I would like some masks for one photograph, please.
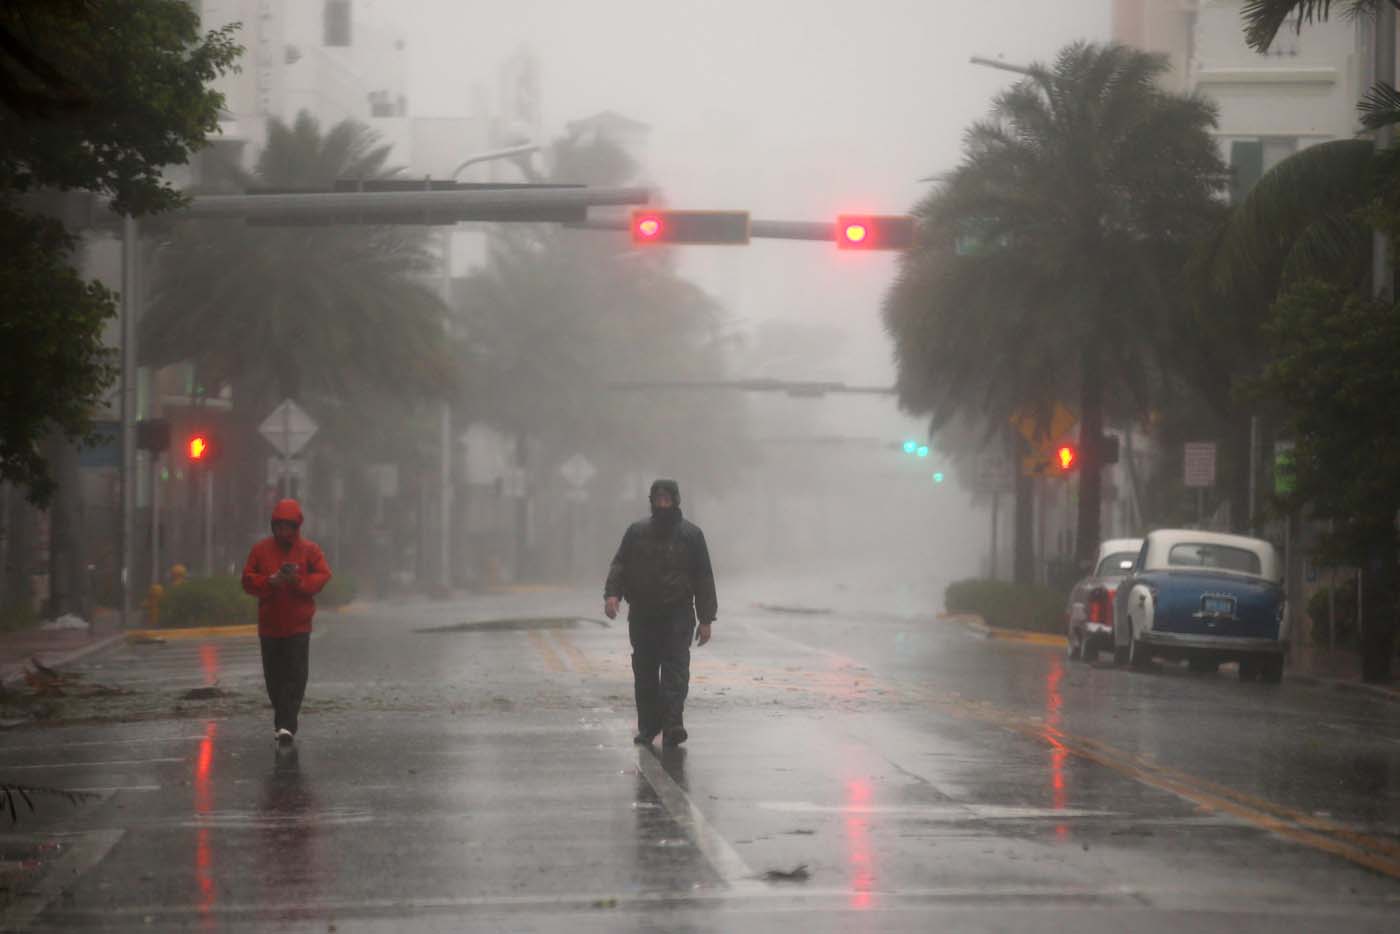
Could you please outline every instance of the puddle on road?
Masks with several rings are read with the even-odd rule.
[[[584,624],[592,624],[605,628],[609,627],[609,623],[603,620],[575,617],[545,617],[541,618],[513,618],[470,621],[442,626],[417,628],[413,632],[422,633],[460,633],[575,629]]]

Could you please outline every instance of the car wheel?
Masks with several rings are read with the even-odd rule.
[[[1260,674],[1259,660],[1251,656],[1244,656],[1239,661],[1239,681],[1246,683],[1252,682],[1258,678]]]
[[[1200,674],[1213,674],[1217,672],[1220,663],[1216,660],[1207,656],[1193,655],[1188,660],[1189,669],[1193,672]]]
[[[1265,684],[1279,684],[1282,680],[1283,674],[1284,660],[1282,655],[1270,655],[1262,659],[1259,663],[1259,677]]]
[[[1134,635],[1131,638],[1128,654],[1128,664],[1133,668],[1139,670],[1145,670],[1149,668],[1152,660],[1146,645]]]
[[[1114,664],[1121,667],[1127,665],[1129,661],[1130,650],[1130,646],[1120,646],[1115,643],[1113,647],[1113,656]]]

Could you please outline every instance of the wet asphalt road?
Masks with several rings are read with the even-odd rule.
[[[1400,913],[1400,704],[1298,686],[1270,687],[1165,668],[1145,674],[1071,663],[1052,648],[984,641],[928,612],[796,614],[751,606],[769,594],[731,594],[712,644],[695,652],[688,746],[676,752],[633,748],[626,626],[602,624],[592,594],[527,594],[432,604],[371,606],[324,618],[312,645],[312,681],[296,754],[275,752],[252,638],[221,638],[124,647],[80,662],[86,678],[133,691],[104,708],[136,721],[11,730],[0,735],[0,777],[30,784],[92,789],[98,798],[77,808],[49,800],[0,837],[0,865],[19,894],[2,903],[3,930],[607,931],[1168,930],[1393,930]],[[186,689],[217,682],[232,698],[170,702]],[[765,878],[802,866],[806,880]]]

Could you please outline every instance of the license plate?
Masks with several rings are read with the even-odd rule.
[[[1235,598],[1227,596],[1204,595],[1202,599],[1202,611],[1204,615],[1219,616],[1233,616],[1235,609]]]

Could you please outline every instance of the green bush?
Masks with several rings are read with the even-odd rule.
[[[219,576],[207,578],[194,578],[167,588],[160,601],[159,623],[162,627],[181,628],[255,623],[257,619],[257,604],[255,599],[243,591],[240,577]]]
[[[1065,628],[1065,609],[1068,595],[1052,588],[981,579],[967,579],[952,583],[945,590],[945,609],[951,613],[979,614],[989,626],[1050,633],[1063,633]]]
[[[1338,646],[1351,646],[1355,643],[1357,610],[1356,601],[1356,589],[1354,583],[1337,587],[1335,604],[1336,620],[1336,638]],[[1329,641],[1328,616],[1329,588],[1321,587],[1311,596],[1307,604],[1307,612],[1312,622],[1312,642],[1317,645],[1327,645]]]
[[[329,608],[335,608],[342,607],[352,602],[358,594],[358,583],[356,577],[352,574],[336,572],[317,597],[318,606]]]

